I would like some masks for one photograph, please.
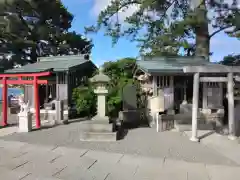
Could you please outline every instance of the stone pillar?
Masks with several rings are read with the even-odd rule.
[[[97,100],[98,101],[97,104],[97,115],[100,117],[105,117],[106,115],[106,95],[108,94],[96,94],[98,95]]]
[[[236,139],[236,135],[235,133],[236,129],[234,115],[234,94],[233,89],[234,91],[233,85],[234,87],[233,82],[233,73],[228,73],[228,116],[229,132],[229,139],[233,140]]]
[[[56,114],[55,123],[60,124],[66,123],[66,119],[64,122],[64,117],[63,113],[64,115],[63,102],[60,100],[56,100],[55,104],[55,108]]]
[[[191,141],[198,142],[199,140],[197,136],[197,123],[198,109],[199,93],[199,83],[200,75],[199,73],[195,73],[194,76],[193,94],[193,98],[192,103],[193,101],[192,110],[192,137],[190,139]]]

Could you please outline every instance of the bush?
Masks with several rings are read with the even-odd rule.
[[[122,110],[122,100],[121,96],[122,94],[122,90],[125,85],[135,83],[133,79],[133,71],[135,64],[136,60],[131,58],[126,58],[113,62],[108,62],[104,63],[103,68],[105,74],[108,75],[111,80],[110,81],[107,88],[109,92],[106,100],[107,112],[106,112],[109,117],[116,117],[118,116],[118,112]],[[73,99],[75,102],[78,113],[82,116],[91,116],[95,114],[96,114],[96,107],[97,101],[96,96],[93,91],[93,86],[89,83],[87,84],[89,85],[76,88],[73,93]]]
[[[74,89],[73,94],[73,100],[75,103],[77,112],[81,117],[92,116],[96,114],[96,96],[93,91],[93,88],[90,86],[81,86],[79,87]]]

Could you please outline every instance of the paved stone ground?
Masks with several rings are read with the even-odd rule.
[[[51,128],[46,127],[41,130],[34,131],[30,133],[18,133],[5,129],[0,130],[0,169],[1,179],[8,180],[37,180],[55,180],[73,180],[77,179],[84,180],[157,180],[224,180],[228,179],[235,180],[239,180],[240,174],[240,148],[239,144],[227,140],[220,136],[214,135],[203,140],[202,143],[194,143],[190,141],[188,136],[184,133],[172,132],[167,132],[157,133],[154,129],[146,128],[130,129],[124,139],[116,142],[80,142],[80,134],[85,128],[83,123],[79,122],[75,122],[70,124],[58,126]]]
[[[201,163],[194,163],[166,158],[154,158],[135,155],[131,155],[118,153],[114,153],[76,148],[69,148],[61,146],[53,146],[36,145],[20,142],[8,141],[0,140],[0,169],[1,179],[8,180],[80,180],[160,180],[224,180],[229,179],[234,180],[238,180],[240,175],[240,166],[212,165]]]
[[[176,132],[169,132],[157,133],[154,129],[146,128],[141,128],[129,130],[125,138],[122,140],[115,142],[84,142],[80,141],[80,132],[82,132],[84,128],[82,123],[71,123],[71,124],[59,126],[52,128],[47,129],[43,129],[39,131],[34,131],[30,133],[16,133],[2,137],[1,138],[5,140],[12,141],[16,141],[25,142],[33,144],[70,147],[93,150],[98,150],[108,152],[124,154],[129,154],[155,158],[182,160],[189,162],[193,162],[210,164],[225,165],[237,165],[237,163],[231,159],[225,156],[221,153],[210,147],[206,146],[202,144],[196,143],[189,141],[188,137],[183,134]]]

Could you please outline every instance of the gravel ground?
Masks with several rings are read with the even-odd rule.
[[[175,132],[167,132],[157,133],[155,129],[145,128],[140,128],[128,130],[128,132],[124,139],[116,142],[83,142],[79,140],[80,134],[83,130],[83,124],[79,122],[75,122],[70,124],[66,125],[57,126],[53,128],[48,128],[36,131],[29,133],[16,133],[2,137],[0,138],[5,140],[14,141],[26,142],[34,144],[50,145],[72,147],[84,149],[97,150],[126,154],[134,154],[143,156],[165,158],[188,161],[189,162],[200,162],[210,164],[237,165],[234,162],[212,149],[207,147],[202,144],[196,143],[191,142],[186,136],[181,133]]]

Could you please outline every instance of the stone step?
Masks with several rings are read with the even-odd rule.
[[[178,132],[191,131],[192,129],[192,125],[190,124],[179,124],[175,123],[174,126],[174,127]],[[198,124],[198,130],[214,130],[214,126],[211,124]]]
[[[86,124],[86,129],[90,132],[111,132],[113,131],[113,127],[112,124],[99,124],[93,123],[95,124]]]
[[[176,122],[179,124],[191,124],[192,122],[192,115],[186,114],[178,114],[174,116],[175,123]],[[198,118],[198,122],[201,124],[204,124],[205,123],[205,119],[203,118]]]
[[[103,120],[99,119],[101,120],[89,120],[81,122],[81,124],[110,124],[109,121],[110,120]]]
[[[83,141],[98,141],[113,142],[117,140],[117,133],[115,132],[84,132],[80,134],[80,140]]]
[[[88,120],[90,121],[85,121],[81,123],[81,126],[88,132],[112,132],[113,130],[113,124],[110,124],[109,121],[103,120]]]

